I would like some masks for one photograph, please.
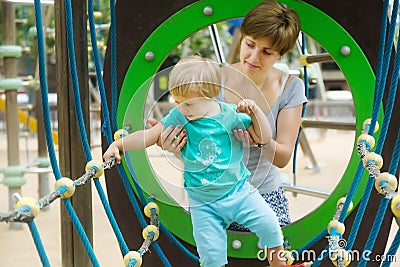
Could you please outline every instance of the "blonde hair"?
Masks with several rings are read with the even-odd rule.
[[[178,96],[182,97],[197,96],[211,98],[215,98],[219,95],[221,88],[221,79],[220,68],[218,63],[209,59],[198,56],[190,56],[182,59],[174,66],[169,75],[169,88],[170,92],[173,97]]]
[[[241,30],[242,36],[247,35],[256,39],[263,38],[268,38],[272,43],[273,49],[283,55],[290,51],[294,47],[300,31],[300,21],[298,15],[294,10],[283,5],[273,0],[265,0],[253,8],[245,17],[241,26]]]

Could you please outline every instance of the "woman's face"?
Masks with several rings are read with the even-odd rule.
[[[246,35],[242,37],[240,52],[240,62],[243,72],[249,76],[264,74],[270,70],[275,62],[280,59],[281,55],[276,51],[272,49],[272,43],[268,38],[264,38],[256,39]]]

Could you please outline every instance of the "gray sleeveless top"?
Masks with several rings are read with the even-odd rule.
[[[244,161],[251,174],[248,178],[251,184],[257,188],[261,194],[269,193],[278,189],[282,182],[280,176],[280,170],[263,156],[262,157],[260,149],[252,147],[251,146],[250,151],[245,151]],[[275,141],[277,128],[276,124],[278,115],[281,110],[291,108],[306,103],[307,99],[305,96],[304,84],[302,80],[296,77],[292,79],[285,89],[285,87],[289,77],[289,73],[287,73],[280,89],[280,93],[270,113],[266,115],[271,127],[272,133],[272,137]],[[218,99],[222,101],[225,101],[224,92],[223,86]]]

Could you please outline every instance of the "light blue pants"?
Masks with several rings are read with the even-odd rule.
[[[244,225],[257,235],[263,247],[271,248],[283,245],[282,232],[275,214],[256,189],[246,181],[243,185],[238,188],[228,195],[218,200],[211,203],[204,203],[189,197],[189,202],[193,228],[193,233],[201,263],[203,267],[218,267],[227,264],[227,237],[226,228],[234,221]]]

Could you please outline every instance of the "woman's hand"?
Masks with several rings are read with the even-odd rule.
[[[187,142],[186,131],[184,128],[182,131],[182,126],[180,125],[175,126],[177,127],[170,126],[163,131],[160,138],[161,143],[161,147],[165,150],[175,154],[175,155],[179,155],[179,154],[181,150]]]
[[[246,144],[246,143],[250,145],[254,144],[255,143],[248,131],[240,129],[234,130],[233,129],[233,133],[236,139]]]
[[[165,129],[162,133],[158,143],[157,143],[162,149],[175,154],[175,155],[179,155],[179,153],[181,150],[185,145],[187,143],[186,130],[182,130],[182,126],[179,125],[175,127],[171,126]],[[158,122],[152,118],[148,118],[148,122],[151,126],[155,126]]]

